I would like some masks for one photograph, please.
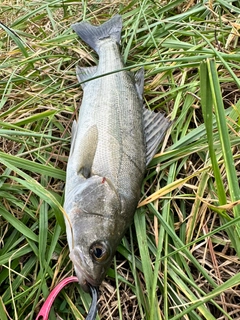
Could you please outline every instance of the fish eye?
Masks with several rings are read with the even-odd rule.
[[[92,257],[92,258],[95,262],[102,263],[106,262],[110,256],[110,249],[108,245],[105,241],[95,241],[90,247],[89,252]]]

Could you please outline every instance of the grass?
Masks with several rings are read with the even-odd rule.
[[[71,24],[84,19],[99,24],[118,12],[123,16],[122,53],[127,69],[137,70],[143,65],[145,70],[145,103],[151,109],[164,112],[173,122],[158,153],[149,166],[142,187],[142,196],[132,226],[120,244],[115,259],[101,288],[98,319],[201,320],[240,319],[240,272],[240,201],[239,178],[240,164],[239,137],[240,113],[240,17],[239,1],[222,0],[202,1],[87,1],[21,1],[3,1],[0,11],[0,93],[0,171],[0,319],[34,319],[49,291],[63,278],[73,274],[65,233],[62,207],[66,165],[69,152],[71,125],[77,114],[83,92],[75,79],[75,65],[89,66],[97,63],[97,57],[71,30]],[[63,319],[84,319],[92,299],[74,283],[61,292],[54,304],[50,319],[56,319],[56,314]]]

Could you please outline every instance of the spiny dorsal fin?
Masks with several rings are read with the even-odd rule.
[[[154,113],[156,112],[144,108],[143,114],[144,124],[144,128],[146,143],[146,165],[148,165],[156,153],[160,143],[163,138],[164,135],[171,124],[169,120],[165,118],[163,114],[159,113]]]

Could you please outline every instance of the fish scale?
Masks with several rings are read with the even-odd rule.
[[[126,179],[120,173],[124,174],[127,166],[132,166],[132,163],[141,162],[137,167],[141,167],[141,175],[145,170],[145,151],[144,138],[142,130],[142,111],[139,107],[139,100],[137,96],[131,93],[134,88],[133,83],[129,94],[126,89],[125,82],[129,81],[122,71],[112,75],[90,81],[85,90],[79,117],[79,128],[81,128],[81,134],[79,137],[78,146],[76,145],[75,149],[78,153],[81,149],[82,141],[85,137],[86,133],[92,125],[97,124],[99,140],[92,168],[92,170],[95,174],[105,176],[112,180],[112,183],[125,190]],[[128,105],[122,103],[121,95],[124,91],[128,96]],[[108,95],[107,89],[111,85],[111,90],[113,94],[110,98],[106,99]],[[100,98],[97,93],[92,93],[95,88],[100,88],[99,90],[102,94]],[[93,101],[90,112],[90,107],[86,101]],[[123,88],[119,93],[118,87]],[[105,107],[100,113],[101,106]],[[137,153],[132,151],[137,149]],[[129,156],[124,156],[125,153]],[[127,89],[129,90],[130,84]]]

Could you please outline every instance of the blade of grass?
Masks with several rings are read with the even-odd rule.
[[[218,79],[217,69],[215,60],[207,60],[207,64],[209,75],[209,80],[211,88],[214,107],[214,111],[215,111],[218,128],[223,154],[229,186],[229,190],[232,200],[232,201],[236,201],[240,199],[240,191],[238,178],[236,172],[231,147],[226,119],[224,109],[223,101],[220,87]],[[236,206],[234,210],[235,217],[240,215],[240,206]]]
[[[54,212],[57,220],[62,229],[65,229],[65,225],[63,217],[64,217],[65,213],[64,209],[62,207],[53,195],[49,192],[36,181],[28,175],[26,174],[22,171],[1,158],[0,161],[3,164],[8,168],[12,170],[24,178],[25,180],[17,178],[18,177],[12,177],[13,179],[24,186],[38,195],[45,201],[50,204],[55,211]]]
[[[38,238],[36,234],[29,228],[25,225],[18,219],[15,217],[10,213],[0,204],[1,214],[13,227],[26,237],[33,240],[33,241],[38,242]]]
[[[207,60],[207,62],[203,62],[200,69],[201,93],[201,101],[204,118],[208,140],[209,148],[209,152],[212,164],[213,171],[215,176],[219,202],[220,206],[227,203],[226,192],[223,183],[216,155],[216,151],[214,145],[212,122],[213,122],[213,104],[216,116],[216,120],[218,128],[219,137],[221,144],[222,150],[228,181],[231,198],[233,202],[240,199],[240,191],[232,153],[228,130],[226,120],[218,78],[216,64],[214,60]],[[237,234],[234,235],[235,231],[231,229],[227,231],[236,250],[239,257],[240,252],[238,244],[240,233],[239,226],[237,226]],[[236,217],[240,215],[240,206],[235,206],[233,210]]]
[[[8,320],[7,313],[7,311],[1,297],[0,298],[0,308],[1,320]]]
[[[15,167],[27,170],[34,173],[44,174],[50,176],[48,177],[52,177],[65,181],[65,172],[52,166],[40,164],[26,159],[21,158],[18,156],[4,153],[0,151],[0,155],[1,159],[2,159]]]
[[[152,271],[151,260],[149,254],[147,243],[146,228],[146,221],[144,215],[144,211],[140,209],[139,208],[134,216],[134,223],[136,230],[140,253],[142,265],[144,276],[146,283],[147,292],[147,296],[150,297],[151,290],[152,286]],[[144,310],[148,313],[150,312],[149,305],[148,306],[148,310]]]
[[[120,300],[121,302],[120,298],[119,285],[119,281],[118,276],[115,276],[116,286],[118,301],[118,306],[119,316],[119,320],[122,320],[123,319],[122,314],[121,305]],[[114,257],[114,263],[115,275],[117,275],[117,268],[116,257]]]
[[[19,48],[24,56],[27,58],[29,56],[27,50],[25,48],[26,45],[23,42],[21,38],[17,35],[15,31],[14,31],[10,28],[5,25],[1,22],[0,23],[0,27],[9,35]],[[31,64],[32,68],[34,67],[33,64]]]
[[[190,311],[195,309],[199,307],[211,299],[212,299],[217,296],[233,287],[239,284],[240,280],[240,274],[235,274],[234,276],[221,285],[220,285],[215,288],[209,293],[207,294],[199,300],[199,299],[192,301],[191,305],[184,310],[184,311],[179,313],[178,315],[173,317],[171,320],[175,320],[180,319],[185,315],[189,313]]]

